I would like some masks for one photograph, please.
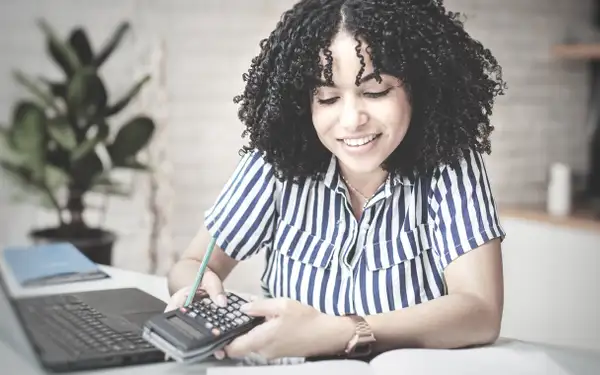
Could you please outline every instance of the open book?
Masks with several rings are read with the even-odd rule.
[[[376,357],[369,363],[356,360],[332,360],[284,365],[276,365],[264,366],[259,365],[249,366],[245,365],[212,367],[207,370],[207,375],[278,375],[282,374],[299,375],[303,374],[318,375],[324,374],[329,375],[337,374],[352,375],[379,375],[396,374],[409,375],[413,374],[426,375],[454,374],[467,375],[534,375],[538,374],[551,375],[559,375],[576,374],[580,372],[572,372],[562,366],[543,350],[536,346],[516,341],[500,340],[492,346],[477,348],[448,350],[408,349],[396,350],[383,353]]]

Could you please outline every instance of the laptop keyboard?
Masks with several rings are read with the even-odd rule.
[[[42,334],[70,353],[76,356],[92,353],[112,354],[150,349],[154,347],[143,339],[140,334],[133,332],[117,332],[101,321],[105,316],[74,296],[61,296],[38,298],[20,306],[21,313],[30,330],[37,335]]]

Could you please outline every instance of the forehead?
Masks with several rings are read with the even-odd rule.
[[[364,39],[355,37],[355,36],[343,30],[335,35],[328,49],[331,54],[329,58],[325,50],[320,51],[320,55],[321,63],[324,68],[321,74],[321,79],[325,80],[326,76],[326,69],[331,69],[332,77],[336,86],[356,85],[358,75],[364,76],[373,72],[373,66],[371,57],[367,50],[368,45]]]

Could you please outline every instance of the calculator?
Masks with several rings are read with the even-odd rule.
[[[144,324],[142,337],[157,348],[178,362],[188,363],[201,361],[210,356],[216,351],[221,349],[235,338],[247,332],[264,321],[264,317],[255,317],[244,314],[239,310],[241,305],[248,301],[231,292],[226,293],[228,303],[226,307],[221,307],[215,304],[205,292],[200,291],[190,305],[161,314],[150,319]]]

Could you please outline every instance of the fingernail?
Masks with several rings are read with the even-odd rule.
[[[214,355],[217,360],[221,360],[224,359],[225,356],[223,351],[218,351],[214,353]]]
[[[225,295],[221,294],[217,296],[216,301],[217,305],[221,306],[222,307],[226,307],[227,305],[227,299]]]

